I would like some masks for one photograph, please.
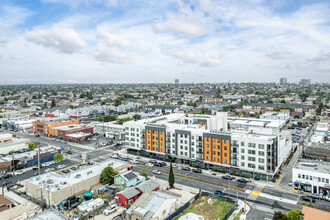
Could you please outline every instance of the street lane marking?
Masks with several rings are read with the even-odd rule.
[[[257,186],[262,187],[263,187],[265,186],[259,185]]]
[[[260,196],[258,195],[261,193],[253,191],[249,194],[256,196]]]

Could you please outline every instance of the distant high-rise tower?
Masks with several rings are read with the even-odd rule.
[[[175,79],[175,84],[178,85],[179,83],[179,79]]]
[[[311,79],[301,79],[299,83],[299,84],[306,85],[312,84],[311,83]]]
[[[287,78],[280,78],[280,84],[282,85],[287,84]]]

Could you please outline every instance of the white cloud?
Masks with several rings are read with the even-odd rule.
[[[330,52],[326,52],[322,50],[322,52],[321,50],[317,56],[310,59],[308,61],[320,62],[325,61],[330,61]]]
[[[46,47],[53,48],[61,52],[66,53],[74,53],[87,46],[86,42],[83,41],[80,36],[75,30],[68,28],[53,27],[48,29],[36,28],[26,34],[26,39],[30,41]]]
[[[220,63],[221,62],[217,59],[212,57],[207,57],[201,53],[190,50],[183,50],[175,49],[177,50],[173,50],[166,52],[165,50],[164,54],[177,58],[183,63],[192,63],[207,67],[219,65]]]
[[[275,48],[277,49],[273,49],[268,53],[265,55],[275,60],[277,60],[289,58],[291,57],[291,53],[287,50],[283,48]]]
[[[104,62],[117,63],[124,64],[129,62],[129,58],[127,54],[121,51],[114,47],[109,47],[103,44],[99,43],[96,47],[95,58],[99,61]]]
[[[193,11],[188,7],[184,6],[179,12],[175,13],[168,13],[167,17],[163,20],[154,25],[154,30],[159,33],[166,32],[170,32],[178,34],[185,37],[196,37],[205,35],[210,33],[214,31],[214,22],[209,18],[205,17],[203,12],[199,11]]]
[[[118,35],[111,34],[105,31],[99,31],[98,30],[97,37],[105,42],[108,46],[121,47],[126,47],[130,45],[130,42],[124,39]]]

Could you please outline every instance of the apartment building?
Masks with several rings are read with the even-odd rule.
[[[215,115],[205,115],[173,114],[136,121],[131,121],[124,123],[125,129],[125,145],[130,153],[167,160],[175,160],[179,163],[188,164],[213,169],[223,170],[228,173],[234,173],[243,175],[249,177],[255,176],[261,179],[266,179],[274,176],[284,159],[290,151],[292,146],[289,141],[285,141],[277,134],[273,134],[269,128],[266,132],[259,132],[263,129],[247,130],[238,130],[227,131],[227,113],[219,112]]]
[[[48,136],[58,136],[58,129],[55,129],[55,127],[57,127],[75,124],[80,124],[80,119],[76,119],[74,120],[64,117],[58,117],[54,118],[43,118],[39,119],[32,123],[33,132],[34,131],[40,133],[42,133]]]

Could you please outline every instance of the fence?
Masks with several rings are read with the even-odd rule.
[[[217,199],[221,199],[226,201],[234,203],[232,207],[231,208],[222,219],[223,220],[225,220],[229,218],[229,217],[235,209],[238,203],[236,199],[231,198],[227,197],[223,198],[214,197],[213,194],[208,192],[202,191],[202,192],[197,194],[190,200],[184,205],[177,210],[165,219],[166,220],[170,220],[174,218],[182,212],[190,205],[202,195],[203,196],[211,196]]]

